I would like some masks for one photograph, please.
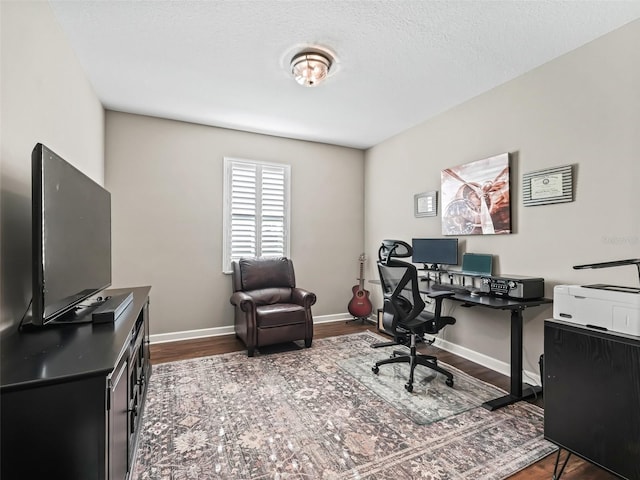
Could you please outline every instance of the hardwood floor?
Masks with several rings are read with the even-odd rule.
[[[232,335],[221,336],[151,345],[151,363],[155,364],[244,350],[244,344]],[[457,368],[479,379],[497,386],[505,390],[509,390],[509,378],[449,352],[438,350],[436,354],[440,360]],[[615,480],[617,477],[595,466],[572,455],[561,478],[565,480]],[[359,322],[334,322],[314,326],[314,339],[359,332],[365,330],[377,331],[375,326],[368,324],[363,325]],[[552,454],[538,462],[512,476],[509,480],[547,480],[552,479],[556,454]],[[543,406],[543,399],[538,399],[534,403]],[[431,347],[432,354],[435,347]]]

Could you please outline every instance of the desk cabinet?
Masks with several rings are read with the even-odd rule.
[[[640,337],[596,331],[561,321],[547,320],[544,327],[544,428],[545,438],[565,449],[625,479],[640,480]]]
[[[0,399],[1,405],[1,464],[0,477],[4,480],[44,479],[89,480],[126,480],[130,473],[150,374],[149,341],[148,287],[133,288],[134,300],[113,324],[85,324],[45,327],[33,332],[5,332],[2,339]],[[114,295],[123,292],[118,290],[108,293]]]

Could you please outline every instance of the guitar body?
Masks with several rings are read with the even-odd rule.
[[[364,281],[363,274],[363,266],[365,258],[364,254],[362,254],[359,259],[360,265],[360,271],[359,284],[352,286],[352,292],[353,296],[348,305],[348,311],[354,318],[363,319],[369,316],[372,311],[372,305],[369,299],[370,292],[363,288]]]
[[[348,310],[351,315],[357,318],[366,318],[372,313],[372,304],[369,298],[370,292],[364,289],[362,289],[360,285],[355,285],[352,289],[353,297],[348,305]]]

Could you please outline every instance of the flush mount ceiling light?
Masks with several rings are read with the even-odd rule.
[[[308,51],[296,54],[291,61],[291,72],[297,82],[301,85],[309,87],[317,86],[325,80],[333,63],[333,58],[325,52]]]

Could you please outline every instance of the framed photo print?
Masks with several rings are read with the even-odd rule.
[[[509,153],[504,153],[495,156],[446,169],[441,172],[442,220],[442,235],[472,235],[505,234],[511,234],[510,186]]]

